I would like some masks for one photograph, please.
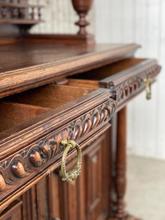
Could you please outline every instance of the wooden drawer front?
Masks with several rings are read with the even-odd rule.
[[[110,98],[110,94],[106,89],[101,89],[91,93],[83,98],[69,104],[65,108],[50,112],[50,114],[43,114],[44,118],[19,132],[13,134],[8,138],[1,141],[0,148],[0,157],[2,158],[0,162],[0,189],[1,193],[0,202],[0,208],[11,202],[13,193],[19,195],[24,192],[34,184],[38,182],[38,181],[60,165],[63,149],[60,143],[63,139],[71,139],[80,144],[88,139],[98,131],[103,129],[109,126],[109,121],[116,108],[116,102]],[[70,155],[74,156],[76,152],[71,152]],[[16,100],[20,103],[22,101]]]
[[[151,80],[151,82],[154,82],[156,77],[160,71],[161,67],[159,66],[155,60],[144,60],[134,66],[129,68],[126,70],[120,72],[113,76],[100,81],[100,84],[106,87],[108,83],[110,88],[110,89],[113,93],[118,104],[118,108],[120,108],[124,105],[132,98],[138,94],[145,89],[145,81],[147,80]]]
[[[15,202],[17,203],[13,205],[5,211],[0,215],[0,220],[23,220],[22,211],[22,203],[21,201],[19,202]]]
[[[127,59],[102,68],[96,70],[92,72],[89,72],[75,76],[75,80],[71,80],[69,83],[73,85],[76,84],[76,80],[78,84],[83,87],[86,85],[90,88],[93,87],[93,88],[100,87],[109,88],[111,93],[112,93],[114,98],[117,102],[119,108],[120,108],[127,103],[126,102],[132,98],[145,89],[145,79],[149,79],[153,82],[160,71],[160,67],[155,60],[150,60],[134,58],[130,58],[132,59]]]

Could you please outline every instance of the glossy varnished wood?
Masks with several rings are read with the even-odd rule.
[[[126,108],[127,102],[144,90],[145,84],[145,79],[149,77],[154,82],[156,78],[160,71],[160,67],[155,60],[150,60],[134,58],[129,58],[104,67],[103,68],[99,68],[94,71],[89,71],[83,74],[74,75],[70,81],[68,81],[69,84],[74,85],[79,84],[79,86],[83,88],[87,86],[89,88],[95,88],[102,87],[107,88],[111,91],[112,95],[117,102],[117,113],[113,116],[112,120],[112,124],[111,141],[112,145],[111,147],[113,152],[112,163],[113,170],[112,173],[113,178],[112,191],[112,216],[114,216],[109,219],[132,220],[137,220],[138,218],[128,214],[125,207],[125,199],[127,180],[126,171],[127,155],[126,157],[127,147],[126,141],[127,135],[127,127]]]
[[[21,131],[18,130],[12,131],[12,135],[7,132],[1,136],[2,139],[0,148],[1,152],[1,203],[0,201],[1,208],[5,206],[14,199],[13,195],[19,195],[27,190],[32,185],[39,181],[41,177],[47,175],[50,170],[59,166],[61,155],[60,141],[64,139],[73,139],[80,143],[84,141],[97,131],[108,125],[110,118],[115,110],[115,101],[109,102],[109,93],[104,90],[100,90],[100,95],[95,92],[93,98],[89,95],[89,103],[87,104],[88,100],[87,96],[78,102],[72,102],[68,106],[64,107],[64,105],[60,108],[45,115],[45,113],[35,123],[33,119],[31,126],[29,123],[24,129],[21,125]],[[54,107],[53,102],[50,107]],[[43,103],[42,98],[40,103]],[[6,186],[3,183],[5,180]],[[43,151],[45,155],[43,158]],[[68,111],[70,108],[70,114]],[[7,135],[5,139],[4,135]],[[74,103],[75,103],[75,110],[74,107]],[[89,106],[89,111],[87,110]]]
[[[124,45],[116,44],[118,45],[96,45],[92,48],[84,46],[76,45],[66,45],[49,43],[49,41],[42,43],[42,40],[37,43],[30,43],[30,40],[26,41],[15,44],[0,46],[0,55],[2,58],[0,61],[0,78],[1,82],[0,89],[0,97],[4,96],[25,90],[45,84],[69,75],[73,75],[77,72],[81,72],[99,67],[105,65],[132,55],[136,51],[138,47],[136,44]]]
[[[161,68],[157,61],[153,59],[147,59],[137,58],[133,57],[119,61],[101,68],[96,69],[82,74],[77,74],[72,76],[68,84],[73,85],[79,84],[80,87],[97,88],[99,87],[108,88],[112,94],[112,95],[117,102],[117,107],[118,111],[128,104],[128,102],[144,90],[145,90],[145,80],[149,78],[151,81],[151,83],[155,82],[156,78],[159,73]]]
[[[26,17],[14,19],[0,20],[0,114],[0,220],[108,220],[138,220],[126,213],[124,201],[126,190],[126,165],[127,161],[126,152],[126,104],[146,88],[145,80],[149,78],[153,83],[161,69],[156,60],[139,59],[134,57],[135,52],[140,46],[136,44],[96,44],[92,35],[88,34],[86,29],[88,22],[86,17],[92,4],[92,0],[72,0],[73,6],[79,17],[77,24],[79,28],[78,34],[33,35],[27,34],[27,30],[41,18],[40,7],[38,13],[38,20],[34,19],[34,9],[33,7],[30,20]],[[81,176],[72,184],[62,181],[59,173],[64,149],[61,140],[75,140],[82,152],[83,158]],[[76,159],[76,150],[70,150],[66,158],[67,171],[74,167]],[[11,7],[23,7],[27,10],[27,0],[22,0],[19,5],[14,1],[4,7]],[[20,33],[16,27],[12,24],[18,24]]]

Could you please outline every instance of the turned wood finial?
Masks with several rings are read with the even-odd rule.
[[[91,7],[93,0],[72,0],[72,2],[73,6],[79,17],[79,19],[75,24],[80,27],[79,28],[78,34],[83,35],[87,35],[87,32],[86,27],[90,24],[86,19],[86,17]]]

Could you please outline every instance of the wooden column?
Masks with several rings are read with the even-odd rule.
[[[115,201],[114,216],[113,220],[141,220],[137,218],[130,215],[126,212],[125,199],[126,190],[127,182],[127,132],[127,108],[125,107],[118,112],[116,121],[115,122],[117,126],[118,127],[114,128],[116,130],[115,135],[116,133],[116,137],[112,137],[117,139],[116,142],[115,161],[115,166],[114,170],[115,172],[114,176],[115,176],[114,180],[115,184],[114,188],[115,194]]]
[[[115,217],[118,219],[124,219],[127,215],[125,211],[125,205],[124,200],[126,189],[126,144],[127,130],[127,126],[126,119],[127,121],[126,114],[126,107],[125,107],[118,112],[117,129],[117,140],[116,159],[116,179],[115,184],[117,201],[116,206],[116,210]]]

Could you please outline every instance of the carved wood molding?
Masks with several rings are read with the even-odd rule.
[[[79,117],[73,120],[64,126],[46,136],[23,149],[18,152],[13,153],[10,157],[1,161],[0,164],[0,182],[1,202],[2,204],[3,197],[10,193],[11,194],[17,188],[24,184],[42,171],[46,168],[48,171],[49,164],[55,163],[56,161],[60,159],[63,150],[60,144],[62,139],[73,139],[80,143],[86,139],[86,138],[94,133],[109,122],[109,121],[116,109],[116,103],[113,99],[109,99]]]
[[[124,80],[120,83],[114,86],[113,85],[113,90],[119,107],[120,106],[123,104],[126,104],[126,100],[127,101],[131,98],[136,95],[143,90],[144,90],[145,86],[144,80],[146,77],[150,77],[154,82],[156,76],[157,76],[160,71],[161,67],[157,64],[154,64],[148,68],[146,68],[145,72],[142,68],[142,70],[137,72],[137,74],[135,74]]]

